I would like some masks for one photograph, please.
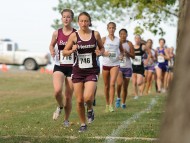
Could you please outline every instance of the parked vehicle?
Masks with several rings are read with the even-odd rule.
[[[25,69],[30,70],[36,70],[41,66],[45,66],[49,64],[50,64],[50,55],[47,53],[33,52],[25,50],[19,50],[18,48],[18,44],[8,39],[3,39],[5,40],[0,40],[0,64],[15,65],[24,65]]]

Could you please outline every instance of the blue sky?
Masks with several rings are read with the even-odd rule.
[[[19,44],[20,49],[28,49],[32,51],[40,51],[47,52],[48,48],[51,38],[51,36],[54,30],[51,26],[53,20],[57,18],[61,18],[59,14],[51,9],[58,4],[58,0],[14,0],[0,0],[0,39],[9,38],[15,41]],[[167,40],[167,46],[176,46],[176,27],[172,27],[168,25],[163,24],[163,28],[165,29],[167,34],[163,37]],[[133,22],[128,22],[127,25],[117,25],[116,36],[118,36],[118,32],[120,28],[126,28],[129,32],[129,40],[134,41],[133,30],[136,24]],[[106,28],[106,23],[97,22],[93,23],[96,27],[92,28],[100,32],[102,37],[107,35]],[[145,40],[151,37],[154,41],[154,47],[158,47],[158,40],[161,36],[155,36],[148,32],[145,32],[142,36]]]

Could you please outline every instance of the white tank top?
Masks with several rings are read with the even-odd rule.
[[[54,64],[60,66],[59,53],[59,52],[58,48],[57,43],[54,48],[55,51]]]
[[[155,64],[155,63],[152,58],[151,59],[149,59],[148,64],[148,66],[154,66]],[[156,55],[155,50],[151,49],[151,52],[153,58],[154,56],[154,59]]]
[[[121,59],[120,61],[120,67],[123,68],[132,68],[132,64],[130,58],[126,56],[124,56],[122,61]],[[130,52],[130,45],[129,47],[127,40],[126,42],[122,44],[123,48],[124,49],[128,52]]]
[[[115,37],[113,41],[107,36],[104,44],[105,50],[106,52],[107,50],[110,54],[110,56],[108,57],[103,57],[103,58],[102,62],[104,66],[119,66],[120,64],[119,58],[120,52],[119,48],[120,44],[120,41],[118,37]]]

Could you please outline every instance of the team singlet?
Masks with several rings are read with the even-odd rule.
[[[157,56],[157,61],[158,61],[158,63],[165,63],[165,60],[164,57],[162,55],[165,55],[164,49],[161,50],[158,48],[158,56]],[[161,54],[162,54],[162,55]]]
[[[125,55],[121,61],[120,59],[120,67],[123,68],[132,68],[132,66],[130,58],[126,56]],[[130,52],[130,47],[128,43],[128,41],[126,41],[126,42],[122,44],[123,48],[124,49],[128,52]]]
[[[77,50],[76,54],[77,52],[77,57],[75,62],[73,66],[74,72],[80,71],[83,70],[93,71],[94,69],[98,69],[97,60],[95,52],[97,46],[97,42],[94,34],[94,31],[91,32],[91,38],[88,40],[82,40],[82,39],[79,34],[77,30],[75,33],[76,33],[77,39],[77,43],[76,43],[78,46]]]
[[[142,50],[142,43],[138,49],[134,49],[135,53],[135,59],[133,59],[133,65],[138,66],[143,66],[144,65],[142,59],[143,56],[145,52]]]
[[[119,58],[120,50],[119,51],[120,42],[119,38],[115,37],[114,38],[113,42],[107,35],[104,45],[105,49],[105,51],[108,51],[110,55],[109,57],[103,57],[103,65],[106,66],[119,66],[120,64]]]
[[[72,33],[76,31],[74,28],[71,33],[69,35],[65,35],[62,30],[62,29],[63,28],[59,29],[58,30],[57,44],[58,48],[56,53],[55,62],[56,60],[56,65],[69,67],[73,67],[72,66],[74,62],[74,54],[72,54],[69,56],[63,56],[62,52],[64,49],[69,37]]]

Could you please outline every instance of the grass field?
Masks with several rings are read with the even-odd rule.
[[[105,99],[103,95],[103,84],[101,76],[98,83],[97,100],[97,106],[95,106],[95,120],[92,124],[88,125],[88,131],[84,133],[78,133],[79,125],[79,119],[76,112],[75,101],[75,97],[73,97],[73,109],[71,114],[70,121],[72,124],[69,128],[65,128],[62,124],[63,120],[63,116],[56,121],[52,121],[52,114],[56,107],[56,103],[53,95],[52,76],[48,74],[42,74],[39,72],[19,71],[11,71],[4,73],[0,72],[0,142],[12,143],[23,142],[21,143],[56,142],[82,142],[80,143],[89,142],[93,143],[108,142],[114,142],[118,143],[122,142],[135,143],[144,143],[157,142],[153,140],[158,137],[160,125],[161,116],[164,111],[165,96],[161,94],[159,96],[153,93],[149,96],[144,96],[136,100],[129,96],[127,100],[127,109],[116,109],[116,111],[112,113],[104,113],[105,105]],[[130,85],[129,95],[133,93]]]

